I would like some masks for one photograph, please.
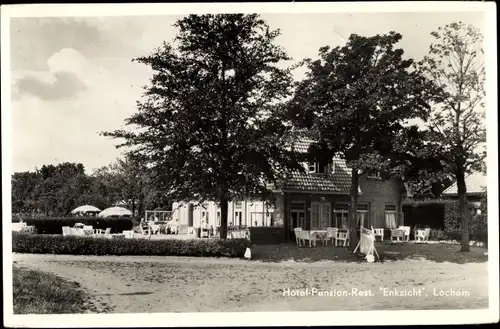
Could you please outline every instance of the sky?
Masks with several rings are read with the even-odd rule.
[[[151,73],[145,65],[131,61],[135,57],[147,55],[164,41],[171,42],[177,32],[173,25],[181,16],[117,16],[113,17],[99,17],[11,18],[10,58],[11,62],[12,156],[12,171],[32,171],[46,164],[56,164],[68,161],[82,163],[88,172],[114,161],[122,152],[114,147],[119,141],[99,136],[99,132],[125,128],[124,120],[136,110],[135,105],[142,95],[142,86],[148,83]],[[265,14],[260,15],[274,29],[279,28],[282,34],[276,40],[296,62],[304,58],[317,58],[319,47],[343,45],[350,34],[354,33],[367,36],[395,31],[401,33],[404,39],[397,45],[405,51],[405,56],[418,60],[427,54],[429,45],[434,40],[429,34],[439,27],[458,20],[474,25],[484,31],[482,12],[414,12],[410,13],[365,13]],[[295,78],[300,79],[302,72],[298,72]]]

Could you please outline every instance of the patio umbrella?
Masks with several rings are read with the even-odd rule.
[[[81,213],[97,213],[101,211],[99,208],[89,205],[84,205],[79,207],[78,207],[71,211],[72,214]]]
[[[107,217],[118,216],[116,217],[125,216],[132,216],[132,212],[125,208],[119,207],[111,207],[101,211],[98,215],[98,217]]]

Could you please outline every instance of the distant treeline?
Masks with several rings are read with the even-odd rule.
[[[142,168],[140,164],[129,159],[118,159],[116,162],[98,169],[91,174],[86,174],[83,164],[66,162],[56,165],[44,165],[33,172],[17,172],[12,175],[12,213],[28,216],[66,216],[76,207],[86,204],[92,205],[102,209],[112,206],[121,201],[125,201],[125,206],[134,213],[141,214],[146,209],[153,209],[159,207],[170,207],[170,202],[162,197],[162,192],[149,183],[148,171]]]

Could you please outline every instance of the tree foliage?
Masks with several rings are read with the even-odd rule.
[[[398,164],[393,161],[396,156],[400,156],[394,146],[396,138],[409,137],[407,120],[414,118],[427,118],[431,102],[437,95],[435,85],[427,79],[416,69],[413,59],[403,59],[403,50],[395,48],[395,44],[403,37],[399,33],[391,32],[387,34],[365,37],[353,34],[344,46],[331,47],[322,47],[319,52],[319,60],[305,60],[309,70],[304,80],[299,83],[294,98],[290,104],[289,113],[297,126],[312,129],[316,142],[313,148],[329,156],[337,155],[345,159],[352,172],[349,218],[350,235],[352,249],[356,246],[357,239],[356,232],[357,223],[356,217],[359,177],[371,170],[390,169]]]
[[[283,100],[291,94],[292,80],[290,69],[280,68],[279,64],[290,59],[282,48],[274,44],[280,30],[272,30],[257,14],[190,15],[176,22],[178,33],[173,44],[165,43],[149,55],[135,60],[150,67],[153,73],[150,83],[145,89],[145,97],[137,103],[138,111],[126,120],[127,125],[134,127],[134,131],[118,130],[104,135],[125,140],[120,146],[130,147],[132,154],[148,165],[158,184],[163,186],[166,195],[174,201],[201,201],[209,199],[219,202],[221,209],[221,237],[226,238],[228,200],[254,195],[269,196],[272,186],[278,184],[285,173],[291,168],[299,167],[292,155],[286,151],[288,127],[284,124]]]
[[[15,172],[12,177],[12,210],[14,214],[24,213],[33,216],[37,215],[44,216],[62,216],[67,215],[75,208],[85,204],[89,204],[104,209],[113,205],[120,201],[125,200],[129,209],[142,213],[145,208],[150,209],[169,206],[169,202],[158,195],[157,188],[150,179],[149,172],[133,159],[125,158],[98,169],[90,175],[86,174],[82,164],[68,162],[56,165],[45,165],[34,172]]]
[[[468,217],[465,180],[465,176],[471,172],[482,168],[486,155],[485,144],[486,140],[484,90],[485,70],[482,46],[483,38],[478,28],[461,22],[453,22],[430,34],[435,38],[435,42],[430,45],[429,53],[420,64],[422,68],[429,77],[443,89],[443,99],[439,107],[435,107],[431,113],[429,124],[430,145],[440,153],[445,165],[445,172],[453,175],[457,183],[461,211],[462,237],[461,245],[462,251],[469,251],[468,232]]]

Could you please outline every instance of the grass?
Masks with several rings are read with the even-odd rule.
[[[483,253],[487,251],[486,248],[470,246],[470,252],[460,252],[460,245],[442,244],[426,244],[404,243],[377,242],[375,246],[382,261],[393,261],[414,259],[415,260],[425,260],[438,263],[447,262],[459,264],[472,263],[484,263],[488,261],[488,256]],[[255,245],[251,246],[252,254],[252,260],[277,263],[285,261],[308,262],[326,261],[329,260],[347,262],[365,262],[364,257],[357,255],[353,255],[347,248],[335,247],[330,244],[327,247],[318,242],[316,247],[299,247],[293,243],[286,243],[275,245]]]
[[[63,279],[55,275],[35,270],[13,267],[13,300],[14,314],[51,314],[74,313],[82,313],[85,309],[84,305],[87,298],[86,294],[81,290],[78,282],[71,282]]]

